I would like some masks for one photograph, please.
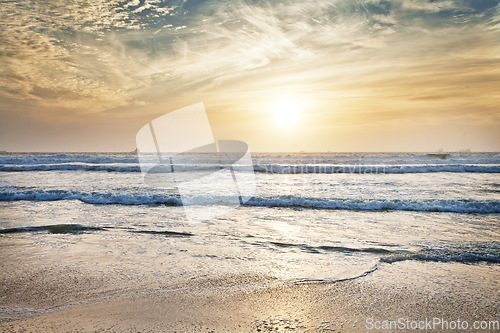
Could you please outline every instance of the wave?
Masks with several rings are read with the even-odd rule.
[[[500,165],[482,164],[484,165],[472,164],[439,164],[399,165],[281,165],[277,164],[261,165],[254,165],[254,171],[260,173],[283,174],[334,174],[338,173],[363,174],[393,174],[416,173],[434,173],[441,172],[464,173],[500,173]],[[117,172],[141,172],[139,164],[135,163],[104,163],[98,164],[77,162],[79,163],[37,164],[10,164],[0,165],[0,172],[50,171],[94,171]],[[198,168],[194,165],[173,165],[174,169],[178,168],[185,170],[190,166],[194,171]],[[237,165],[234,169],[238,169]]]
[[[12,172],[35,171],[96,171],[119,172],[141,172],[139,165],[102,164],[94,164],[72,163],[65,163],[61,164],[47,164],[5,165],[0,165],[0,172]]]
[[[404,211],[437,212],[469,213],[492,214],[500,213],[500,201],[494,200],[486,200],[482,201],[474,200],[410,200],[406,201],[377,199],[371,200],[347,199],[331,199],[311,198],[295,196],[281,196],[277,197],[253,197],[243,205],[247,206],[274,207],[309,209],[344,210],[367,211]],[[122,194],[94,192],[90,193],[74,191],[56,190],[19,190],[12,192],[0,192],[0,201],[15,201],[19,200],[32,201],[43,201],[76,200],[91,204],[149,205],[159,205],[182,206],[182,201],[179,195],[165,194]],[[204,197],[187,197],[185,202],[194,202],[208,205],[213,204],[223,205],[234,201],[232,197],[218,196],[208,196]]]
[[[393,263],[403,261],[411,260],[431,262],[447,262],[470,263],[486,262],[489,263],[500,263],[500,244],[474,244],[470,245],[463,245],[435,246],[427,247],[416,253],[397,253],[380,259],[381,262],[388,263]]]
[[[285,165],[272,164],[268,165],[255,165],[253,169],[257,172],[284,174],[306,174],[304,173],[321,174],[350,173],[357,174],[389,174],[412,173],[425,173],[444,172],[463,173],[467,172],[486,173],[500,173],[500,165],[482,164],[484,165],[472,164],[429,164],[407,165],[330,165]]]
[[[90,193],[74,191],[56,190],[49,190],[45,191],[41,190],[23,190],[25,191],[9,192],[0,193],[0,201],[49,201],[72,200],[77,200],[91,204],[110,204],[133,205],[171,205],[178,206],[182,205],[182,202],[178,196],[152,195],[130,194],[124,194],[102,193],[94,192]]]
[[[157,230],[136,230],[129,228],[119,228],[107,226],[106,227],[86,226],[79,224],[56,224],[55,225],[29,226],[0,229],[0,235],[5,234],[31,233],[42,232],[46,232],[52,234],[77,234],[94,231],[107,231],[113,229],[124,229],[128,232],[132,233],[141,234],[158,235],[168,237],[190,237],[195,235],[189,232]]]
[[[305,244],[295,244],[279,242],[269,242],[269,245],[280,248],[297,248],[304,252],[314,253],[333,252],[340,252],[349,254],[358,253],[383,254],[389,254],[393,252],[383,248],[375,248],[371,247],[367,248],[359,248],[340,246],[332,246],[328,245],[320,246],[312,246]]]
[[[341,173],[364,174],[394,174],[448,172],[461,173],[471,172],[480,173],[500,173],[500,160],[496,154],[446,155],[446,159],[437,158],[432,154],[288,154],[261,154],[257,153],[252,155],[254,172],[277,174],[328,174]],[[61,171],[90,171],[113,172],[141,172],[137,154],[95,154],[87,155],[69,154],[46,155],[42,154],[22,155],[0,155],[0,172]],[[183,157],[182,162],[177,161],[173,167],[184,170],[207,164],[219,164],[221,156],[214,154],[199,155]],[[143,163],[154,163],[154,160],[142,159]]]
[[[253,152],[252,156],[256,164],[288,164],[292,165],[296,164],[300,165],[307,164],[345,165],[354,164],[381,164],[394,165],[417,164],[496,164],[500,163],[500,154],[496,153],[450,154],[424,154],[402,153],[309,153],[305,154],[289,153],[257,153]],[[94,163],[100,164],[107,163],[138,163],[138,156],[134,153],[91,153],[83,154],[73,153],[51,154],[40,153],[36,154],[9,153],[7,154],[0,154],[0,164],[53,164],[71,162]],[[204,154],[202,159],[213,160],[217,160],[219,155]],[[201,157],[197,155],[197,160]]]
[[[194,234],[187,232],[166,231],[146,230],[132,230],[128,232],[143,234],[155,235],[159,235],[169,237],[190,237],[194,235]]]
[[[76,233],[80,233],[88,231],[101,231],[106,230],[106,228],[85,226],[78,224],[58,224],[56,225],[34,226],[3,229],[0,229],[0,234],[8,234],[19,233],[34,232],[47,231],[48,233],[57,234]]]
[[[332,252],[336,252],[345,253],[349,255],[356,254],[367,254],[381,256],[379,260],[383,263],[393,263],[403,261],[412,260],[430,262],[447,262],[470,263],[486,262],[489,263],[500,263],[500,245],[495,243],[452,244],[438,245],[428,245],[423,247],[420,251],[414,252],[403,250],[391,250],[381,247],[353,247],[324,245],[320,246],[312,246],[305,244],[294,244],[278,242],[269,242],[269,245],[280,248],[293,248],[305,252],[317,254]],[[255,245],[265,245],[265,243],[258,243]]]
[[[88,163],[95,164],[118,163],[138,163],[138,159],[136,155],[125,155],[121,154],[115,155],[80,155],[59,154],[55,155],[0,155],[0,164],[9,165],[7,164],[24,165],[51,164],[74,163]]]
[[[412,201],[390,200],[373,200],[339,199],[330,199],[310,198],[291,196],[284,196],[275,198],[253,198],[245,205],[256,206],[276,207],[307,208],[337,210],[383,211],[387,210],[408,211],[439,212],[470,213],[500,213],[500,201],[492,200],[485,201],[469,200],[432,200]]]

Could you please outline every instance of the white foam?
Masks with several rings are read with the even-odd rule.
[[[258,172],[285,174],[299,174],[306,173],[327,174],[342,173],[365,174],[382,174],[405,173],[422,173],[445,172],[463,173],[464,172],[491,173],[500,173],[500,165],[482,164],[484,165],[474,164],[432,164],[402,165],[386,165],[382,164],[362,165],[357,165],[353,164],[349,165],[329,165],[325,164],[307,165],[292,165],[269,164],[265,165],[255,165],[254,170]]]
[[[500,213],[500,200],[423,200],[419,201],[415,200],[406,201],[396,200],[323,199],[292,196],[281,196],[279,197],[254,197],[244,205],[250,206],[271,207],[296,207],[310,209],[378,211],[386,210],[407,211],[438,212],[471,213],[478,213],[495,214]],[[53,190],[44,191],[40,190],[19,190],[0,193],[0,201],[13,201],[17,200],[38,201],[77,200],[91,204],[152,205],[158,204],[175,205],[182,205],[182,202],[188,203],[192,201],[197,205],[210,204],[216,203],[220,205],[232,202],[231,197],[207,195],[206,197],[196,196],[190,201],[187,197],[182,200],[176,195],[166,194],[125,194],[103,193],[94,192],[90,193],[73,191]]]
[[[440,212],[473,213],[500,213],[500,201],[492,200],[488,201],[466,200],[437,200],[415,201],[385,200],[340,200],[333,200],[314,198],[309,198],[290,196],[275,198],[254,198],[246,205],[273,207],[294,207],[324,209],[353,210],[364,210],[373,211],[388,210],[411,211]]]

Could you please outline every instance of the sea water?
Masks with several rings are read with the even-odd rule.
[[[213,279],[235,276],[256,276],[285,281],[335,281],[363,276],[383,266],[402,261],[421,261],[497,266],[500,261],[500,155],[496,153],[464,154],[342,154],[338,153],[252,154],[257,192],[249,201],[221,216],[197,223],[186,220],[180,195],[170,188],[145,183],[135,154],[69,154],[5,154],[0,156],[0,271],[3,280],[45,270],[48,275],[62,272],[84,286],[88,278],[98,281],[99,288],[90,282],[99,297],[112,292],[181,284],[194,279]],[[219,195],[208,189],[205,195],[212,198]],[[76,301],[79,293],[72,291]]]

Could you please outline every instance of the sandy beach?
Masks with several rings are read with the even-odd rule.
[[[196,280],[185,285],[154,289],[142,288],[138,290],[124,292],[117,289],[113,295],[94,298],[83,295],[74,300],[73,288],[78,288],[78,280],[73,283],[47,284],[42,275],[23,286],[32,291],[33,297],[17,299],[9,286],[15,284],[16,276],[9,281],[2,281],[2,305],[7,303],[10,309],[24,307],[16,312],[4,312],[0,328],[7,332],[42,332],[46,331],[65,332],[124,331],[215,332],[366,332],[378,321],[382,325],[383,321],[404,319],[406,323],[428,320],[467,321],[469,326],[479,320],[498,321],[500,298],[498,292],[500,285],[500,271],[497,266],[485,264],[472,266],[455,263],[427,263],[406,261],[392,264],[383,264],[375,271],[365,276],[351,280],[332,282],[324,281],[312,282],[267,280],[263,277],[251,276],[235,276],[217,280]],[[102,287],[102,280],[87,281],[96,288]],[[65,296],[56,301],[50,296],[54,293]],[[57,281],[72,280],[67,275]],[[435,326],[435,331],[443,331],[442,326]],[[494,332],[494,328],[481,331]]]

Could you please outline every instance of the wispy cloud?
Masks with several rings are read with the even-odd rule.
[[[0,80],[0,92],[9,98],[35,102],[44,105],[50,105],[99,111],[131,102],[133,97],[128,93],[146,84],[136,74],[142,58],[147,55],[146,51],[126,46],[122,41],[133,31],[145,31],[159,15],[170,15],[177,6],[173,4],[169,7],[156,4],[155,11],[150,10],[144,17],[135,14],[153,6],[151,2],[130,2],[124,4],[120,1],[3,1],[0,10],[0,39],[3,46],[0,55],[2,74]],[[138,54],[137,60],[130,58]]]
[[[295,61],[310,57],[325,56],[334,60],[358,48],[375,49],[390,47],[393,40],[401,40],[401,33],[412,37],[411,32],[436,33],[436,29],[446,29],[453,34],[476,25],[498,38],[498,4],[494,1],[382,1],[376,0],[362,1],[272,2],[216,1],[211,2],[119,1],[4,1],[0,10],[3,49],[1,55],[2,67],[1,92],[4,96],[48,104],[78,108],[89,105],[97,111],[130,103],[139,95],[142,89],[153,88],[162,89],[161,85],[180,87],[213,78],[231,77],[236,73],[266,66],[284,59]],[[428,44],[421,47],[436,48],[441,49],[440,44]],[[406,44],[407,48],[419,53],[423,50]]]
[[[500,79],[500,0],[327,0],[311,1],[153,0],[108,1],[72,0],[0,1],[0,99],[49,108],[65,109],[76,114],[113,112],[122,108],[197,97],[193,102],[207,99],[218,105],[249,103],[285,89],[316,99],[318,113],[329,113],[332,105],[346,109],[346,117],[364,116],[385,113],[396,120],[423,108],[447,117],[460,117],[498,119],[499,94],[495,91]],[[394,112],[394,105],[406,108],[405,112]]]

